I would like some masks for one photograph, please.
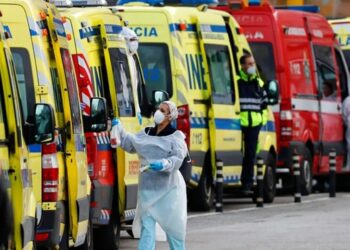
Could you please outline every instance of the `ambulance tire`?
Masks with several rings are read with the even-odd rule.
[[[3,246],[5,250],[6,248],[7,250],[8,242],[9,238],[11,234],[13,221],[11,205],[6,188],[3,184],[4,182],[2,177],[0,175],[0,219],[1,223],[0,232],[0,250]]]
[[[214,192],[214,190],[211,179],[208,173],[209,172],[206,167],[203,167],[203,169],[200,180],[197,187],[193,189],[189,190],[189,206],[191,210],[196,211],[209,211],[211,208],[213,204]]]
[[[273,203],[276,192],[276,161],[274,157],[271,153],[269,153],[267,158],[265,171],[263,183],[264,189],[263,187],[264,193],[264,202],[267,203]]]
[[[87,234],[85,238],[85,240],[83,244],[75,248],[77,250],[92,250],[94,249],[93,244],[93,232],[91,220],[89,219],[88,223]]]
[[[94,229],[94,242],[101,243],[103,242],[103,244],[100,244],[98,248],[102,250],[116,250],[119,248],[120,242],[120,227],[119,223],[115,222],[114,223],[112,218],[109,224],[104,226],[99,227]]]
[[[307,148],[306,148],[303,155],[303,159],[300,166],[301,189],[301,194],[304,195],[308,195],[312,193],[312,184],[313,180],[312,169],[312,156],[309,149]]]
[[[67,217],[68,213],[65,207],[65,206],[61,209],[64,211],[62,216],[63,220],[64,221],[60,222],[64,224],[64,229],[62,237],[60,242],[59,243],[59,249],[66,250],[70,249],[69,248],[69,238],[68,233],[69,221]]]

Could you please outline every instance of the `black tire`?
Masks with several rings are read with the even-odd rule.
[[[116,250],[119,248],[120,242],[120,224],[115,222],[114,223],[112,218],[109,224],[98,228],[94,228],[94,242],[103,242],[103,244],[99,244],[99,249],[104,250]]]
[[[11,205],[6,188],[4,185],[4,179],[1,174],[0,176],[0,219],[1,223],[0,232],[0,250],[2,246],[5,249],[9,248],[8,247],[9,237],[11,236],[13,221],[13,219]]]
[[[214,190],[211,179],[207,173],[208,172],[205,167],[203,169],[199,183],[197,187],[193,189],[189,190],[189,206],[191,210],[196,211],[206,211],[210,210],[213,204]]]
[[[274,157],[271,153],[269,153],[267,158],[265,171],[263,183],[264,189],[264,202],[267,203],[273,203],[276,192],[276,161]]]
[[[69,248],[69,238],[68,234],[69,230],[68,231],[69,223],[69,219],[67,218],[68,214],[65,204],[63,208],[62,207],[63,212],[62,221],[60,222],[64,224],[64,229],[63,234],[59,243],[59,249],[64,250],[68,250]]]
[[[302,161],[301,162],[300,169],[301,189],[301,194],[304,195],[308,195],[312,193],[312,183],[313,179],[312,170],[312,156],[309,149],[307,147],[304,152]]]
[[[126,231],[130,237],[134,238],[134,235],[132,230],[126,230]]]
[[[87,234],[85,240],[83,244],[75,248],[77,250],[92,250],[94,249],[93,244],[93,233],[92,224],[90,220],[89,221],[88,225]]]

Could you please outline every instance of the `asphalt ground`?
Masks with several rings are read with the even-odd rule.
[[[350,193],[337,193],[337,198],[329,198],[327,193],[302,196],[302,203],[294,203],[294,196],[278,196],[272,204],[264,204],[264,208],[257,208],[250,199],[236,199],[224,197],[224,213],[216,213],[212,211],[204,213],[198,213],[189,212],[187,229],[186,248],[191,250],[222,249],[229,250],[242,249],[266,250],[346,250],[350,250]],[[123,231],[121,235],[120,249],[124,250],[131,249],[137,249],[138,240],[131,237]],[[167,242],[157,242],[156,249],[169,249]]]

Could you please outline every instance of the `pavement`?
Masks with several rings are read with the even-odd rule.
[[[195,250],[204,250],[208,249],[223,250],[233,250],[237,249],[250,250],[320,250],[350,250],[350,194],[346,193],[337,193],[337,198],[329,198],[327,193],[322,194],[314,194],[306,197],[302,197],[302,203],[295,203],[292,196],[277,197],[274,203],[270,204],[264,204],[264,208],[258,208],[248,199],[234,199],[226,198],[224,202],[224,213],[209,212],[205,213],[189,213],[186,243],[186,249]],[[123,231],[120,247],[121,250],[133,249],[137,249],[137,239],[133,239]],[[170,249],[166,242],[157,242],[156,250]]]

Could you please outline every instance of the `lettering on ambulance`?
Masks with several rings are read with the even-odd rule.
[[[246,32],[245,34],[246,38],[250,40],[257,39],[264,39],[264,34],[262,32],[258,31],[254,32],[256,33]]]
[[[92,66],[91,69],[93,83],[95,92],[96,92],[97,96],[101,96],[103,90],[102,86],[103,82],[102,73],[102,67],[100,66]],[[104,94],[103,96],[105,96]]]
[[[156,28],[154,27],[130,27],[136,34],[137,36],[142,37],[158,37],[158,32]]]
[[[193,133],[192,137],[191,135],[192,142],[190,143],[195,144],[202,145],[203,141],[203,137],[202,133]]]
[[[189,82],[190,88],[191,89],[207,90],[207,83],[205,82],[204,75],[204,70],[203,59],[202,55],[198,54],[195,55],[191,54],[186,54],[185,56]]]

